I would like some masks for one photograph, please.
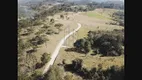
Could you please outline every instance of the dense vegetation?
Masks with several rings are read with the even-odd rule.
[[[36,63],[36,69],[41,68],[50,60],[50,54],[46,53],[44,53],[41,58],[41,63],[37,62],[39,63]]]
[[[106,2],[98,3],[99,2],[94,2],[90,3],[89,1],[85,2],[85,3],[82,1],[78,3],[74,2],[66,2],[64,3],[60,2],[62,3],[58,2],[61,4],[55,5],[54,4],[54,0],[52,5],[46,4],[46,0],[45,2],[40,2],[36,4],[29,3],[25,5],[27,6],[33,10],[34,11],[35,11],[37,12],[33,14],[35,15],[31,17],[35,18],[33,19],[41,18],[39,19],[44,18],[47,16],[51,16],[55,14],[63,11],[68,12],[80,12],[89,11],[93,10],[97,8],[104,8],[119,9],[124,9],[124,7],[123,3]],[[47,6],[51,6],[50,8]]]
[[[124,66],[120,67],[120,68],[116,66],[112,66],[108,69],[106,70],[102,70],[102,66],[100,65],[99,64],[99,69],[93,68],[90,70],[85,69],[87,68],[82,67],[82,65],[83,61],[80,59],[76,59],[72,61],[72,64],[66,64],[65,67],[66,72],[67,71],[71,71],[71,72],[80,76],[84,79],[87,80],[85,79],[90,80],[124,80]]]
[[[53,65],[49,70],[44,76],[43,80],[65,80],[63,78],[64,74],[63,73],[63,69],[60,68],[60,67]]]
[[[74,48],[75,47],[77,51],[82,52],[87,54],[88,53],[91,51],[93,51],[94,54],[102,54],[104,56],[118,56],[124,53],[123,51],[124,51],[122,47],[124,46],[124,34],[123,30],[114,30],[109,32],[100,31],[102,32],[98,31],[98,32],[93,31],[89,31],[88,33],[88,37],[86,37],[82,39],[77,40],[74,44]]]
[[[112,14],[114,15],[111,15],[115,18],[113,20],[119,23],[120,26],[124,26],[125,25],[124,22],[124,11],[118,11]]]

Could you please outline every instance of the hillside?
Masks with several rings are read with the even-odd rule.
[[[118,80],[123,80],[124,72],[124,55],[125,57],[124,50],[124,31],[125,27],[124,22],[124,10],[115,7],[104,3],[97,3],[95,2],[87,4],[77,4],[68,2],[64,2],[60,3],[55,1],[49,3],[48,1],[40,2],[35,2],[24,2],[29,4],[22,5],[22,7],[18,6],[18,13],[19,11],[18,20],[18,80]],[[59,52],[54,58],[53,54],[58,50],[56,50],[60,42],[68,35],[80,26],[76,25],[81,24],[81,28],[69,37],[65,41],[59,50]],[[54,64],[48,67],[45,66],[55,58]],[[43,73],[46,68],[49,68],[49,70],[43,74]],[[28,6],[24,9],[23,6]]]

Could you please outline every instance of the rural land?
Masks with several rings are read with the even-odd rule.
[[[124,16],[124,1],[114,0],[55,0],[18,0],[18,31],[17,29],[18,35],[17,34],[18,42],[17,44],[18,48],[18,59],[17,57],[18,63],[18,68],[17,72],[18,80],[124,80],[124,59],[125,55],[124,50],[125,47],[124,42],[124,33],[125,29]]]

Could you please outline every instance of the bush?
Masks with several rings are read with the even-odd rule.
[[[50,55],[46,53],[44,53],[41,58],[42,64],[45,65],[50,59]]]
[[[43,78],[43,76],[41,72],[37,71],[36,71],[30,76],[34,79],[31,80],[42,80]]]
[[[51,35],[55,32],[51,29],[47,29],[49,30],[46,32],[46,34]]]
[[[54,27],[57,27],[55,28],[60,29],[61,26],[62,28],[63,24],[59,23],[55,24]]]
[[[35,67],[36,65],[35,69],[38,69],[43,67],[43,64],[38,62],[39,63],[36,63]]]
[[[116,66],[112,66],[109,68],[105,70],[104,69],[103,71],[101,66],[97,66],[99,67],[99,69],[93,68],[91,70],[87,70],[87,69],[82,67],[81,69],[79,66],[77,70],[67,70],[70,71],[74,71],[72,72],[78,75],[84,79],[87,80],[125,80],[123,79],[124,77],[124,66],[120,67]],[[70,64],[73,66],[71,67],[75,67],[77,66],[73,64],[75,63]],[[66,76],[66,79],[70,78],[72,76]],[[78,62],[77,60],[76,62]]]
[[[53,19],[54,18],[50,19],[50,23],[54,23],[56,21]]]
[[[66,75],[64,78],[64,80],[73,80],[73,75]]]
[[[41,28],[47,29],[52,26],[45,25]]]
[[[35,35],[39,35],[45,32],[47,30],[44,29],[43,29],[39,30],[39,31],[35,33]]]
[[[112,14],[114,15],[111,15],[115,18],[113,20],[118,22],[120,26],[124,26],[124,11],[118,11]]]
[[[63,74],[64,76],[63,71],[60,67],[59,67],[55,65],[54,64],[44,76],[44,79],[42,80],[63,80]]]
[[[37,36],[28,41],[31,43],[33,43],[31,44],[35,46],[40,45],[46,42],[47,41],[49,40],[40,36]]]
[[[26,49],[27,49],[32,46],[32,44],[28,42],[24,43],[22,39],[19,39],[18,42],[18,53],[20,54]]]
[[[39,20],[35,20],[33,24],[33,26],[41,25],[42,24]]]

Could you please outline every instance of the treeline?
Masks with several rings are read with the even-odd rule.
[[[114,30],[112,31],[90,31],[88,32],[88,36],[84,38],[80,39],[79,39],[74,43],[75,51],[76,51],[87,54],[87,52],[88,54],[91,50],[93,54],[102,54],[104,56],[118,56],[124,53],[124,48],[123,50],[124,42],[124,30]]]
[[[67,2],[69,3],[64,3],[56,5],[53,5],[51,8],[47,9],[39,9],[42,5],[43,7],[42,3],[38,3],[40,4],[36,6],[36,5],[30,7],[33,9],[33,10],[39,12],[35,14],[33,14],[35,15],[30,18],[28,18],[23,21],[19,20],[21,21],[18,21],[18,25],[19,27],[21,23],[26,24],[30,26],[31,25],[36,25],[40,24],[40,21],[38,20],[43,20],[48,16],[52,16],[56,14],[57,13],[59,13],[63,11],[68,12],[83,12],[95,10],[97,8],[116,8],[114,7],[115,5],[116,4],[110,3],[111,4],[107,3],[98,3],[96,2],[88,3],[84,5],[75,4],[74,2]],[[117,12],[117,13],[112,14],[118,16],[117,14],[121,14],[121,12]],[[116,5],[118,6],[123,6],[121,5]],[[124,21],[121,21],[122,25],[123,24],[122,22]],[[124,9],[122,8],[120,7],[120,9]],[[123,14],[124,16],[124,13]]]
[[[121,5],[113,3],[104,3],[106,2],[102,3],[99,3],[95,2],[83,4],[84,5],[78,4],[77,4],[74,2],[65,2],[67,3],[63,3],[56,5],[54,5],[50,8],[48,10],[46,9],[42,10],[44,9],[38,9],[45,4],[42,5],[40,2],[39,5],[35,6],[37,5],[31,6],[31,9],[36,10],[41,13],[36,14],[35,16],[45,17],[46,16],[51,16],[55,14],[63,11],[70,12],[78,12],[89,11],[93,10],[97,8],[106,8],[119,9],[123,9],[123,5]]]

